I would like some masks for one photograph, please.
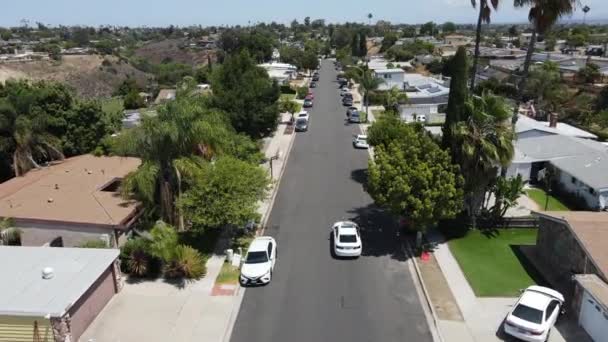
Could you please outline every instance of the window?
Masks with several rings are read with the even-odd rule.
[[[526,321],[538,324],[542,323],[543,312],[539,310],[532,308],[522,304],[519,304],[512,313],[514,316]]]
[[[384,74],[384,78],[387,79],[391,79],[392,77],[392,75],[390,74]]]
[[[268,261],[268,257],[266,252],[264,251],[253,251],[248,253],[246,259],[245,263],[249,264],[264,263]]]
[[[558,301],[553,300],[548,306],[545,312],[545,320],[549,319],[549,318],[557,307],[559,303]]]
[[[341,234],[339,239],[341,243],[355,243],[357,242],[357,238],[356,235],[348,234]]]
[[[571,182],[574,184],[576,184],[577,179],[575,177],[571,177]]]
[[[271,242],[270,244],[269,242],[267,251],[269,256],[273,255],[272,254],[272,246],[273,246]]]

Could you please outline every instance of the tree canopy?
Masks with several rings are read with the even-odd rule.
[[[270,79],[265,70],[257,66],[247,51],[242,51],[234,55],[229,56],[223,63],[215,68],[211,80],[213,92],[211,101],[213,106],[226,112],[229,117],[234,128],[239,132],[243,132],[254,138],[265,136],[276,130],[278,115],[277,101],[280,95],[280,89],[276,82]]]
[[[411,228],[422,232],[440,220],[453,217],[460,212],[462,203],[462,178],[458,173],[458,167],[452,164],[449,154],[440,148],[421,126],[408,124],[395,117],[382,117],[369,128],[369,140],[374,148],[374,158],[369,163],[368,191],[378,205],[388,208],[392,213],[406,218]]]

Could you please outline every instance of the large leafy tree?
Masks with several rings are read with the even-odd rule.
[[[523,91],[530,67],[533,53],[538,34],[545,34],[549,28],[555,24],[562,16],[570,14],[574,11],[577,0],[514,0],[514,6],[517,8],[530,7],[528,18],[533,27],[532,36],[527,51],[522,78],[520,84],[520,91]]]
[[[564,102],[566,91],[566,87],[561,81],[558,65],[553,62],[547,61],[540,66],[534,69],[530,74],[529,79],[525,85],[524,93],[527,97],[535,100],[538,105],[542,110],[551,112],[561,109],[561,105],[560,104]]]
[[[195,227],[205,228],[209,227],[213,228],[231,225],[243,227],[245,223],[252,219],[258,219],[257,209],[258,201],[263,200],[266,195],[270,181],[267,172],[258,165],[242,161],[232,157],[221,157],[212,164],[207,164],[200,170],[200,174],[192,181],[192,186],[184,194],[178,203],[185,214]]]
[[[491,17],[492,8],[497,9],[499,4],[499,0],[471,0],[472,7],[479,7],[478,19],[477,22],[476,35],[475,50],[473,64],[473,72],[472,72],[470,88],[471,92],[475,89],[475,82],[478,62],[480,53],[480,49],[482,26],[483,23],[490,23]]]
[[[247,51],[243,51],[228,57],[221,66],[216,67],[212,76],[212,104],[228,113],[232,124],[238,132],[243,132],[252,137],[257,138],[268,135],[276,129],[278,116],[277,101],[280,95],[279,86],[269,78],[265,70],[257,66]]]
[[[378,205],[388,208],[393,214],[405,217],[413,230],[424,231],[439,220],[453,217],[461,210],[462,200],[462,178],[458,173],[458,167],[451,162],[449,154],[438,146],[429,135],[425,133],[422,127],[417,125],[409,125],[394,117],[386,116],[374,123],[369,130],[370,142],[374,147],[374,158],[369,163],[368,191]]]
[[[451,79],[450,91],[448,100],[448,104],[446,112],[446,119],[443,128],[443,147],[454,149],[451,127],[455,124],[466,119],[465,104],[468,98],[467,79],[468,81],[468,66],[467,53],[465,47],[460,47],[454,57],[447,62],[446,67],[449,71]]]
[[[480,212],[486,192],[497,176],[499,168],[508,166],[512,160],[514,151],[513,142],[514,136],[512,128],[508,120],[510,112],[503,98],[485,93],[482,97],[472,97],[466,103],[465,110],[469,119],[457,123],[452,126],[452,134],[455,144],[458,148],[453,154],[460,165],[461,171],[465,179],[465,203],[467,212],[472,220],[473,226],[476,226],[476,219]]]
[[[177,97],[179,98],[158,109],[158,116],[144,118],[141,125],[120,135],[115,142],[114,151],[120,155],[138,156],[142,161],[141,166],[125,178],[122,189],[124,197],[133,197],[142,202],[150,212],[157,213],[167,222],[177,225],[180,230],[185,228],[182,215],[176,210],[175,203],[183,191],[187,181],[195,177],[206,162],[222,154],[232,155],[245,160],[259,156],[256,145],[247,138],[236,134],[225,119],[223,113],[208,109],[201,99],[193,97]]]

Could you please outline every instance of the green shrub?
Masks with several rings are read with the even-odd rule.
[[[296,94],[296,91],[288,85],[282,85],[280,88],[281,95],[282,94]]]
[[[150,254],[160,259],[164,262],[168,262],[174,259],[175,254],[178,246],[178,235],[175,229],[162,221],[157,221],[150,233],[152,240],[149,244],[149,248],[148,250]]]
[[[179,245],[176,247],[174,259],[169,262],[165,265],[165,278],[176,278],[199,279],[206,274],[206,259],[195,249],[189,246]]]
[[[78,245],[79,248],[99,248],[97,249],[109,248],[109,247],[104,241],[100,240],[88,240]]]
[[[136,238],[126,242],[122,248],[120,253],[121,267],[122,271],[133,276],[140,277],[156,277],[160,272],[160,260],[149,253],[150,246],[150,241],[142,238]]]
[[[308,87],[304,86],[302,87],[298,87],[297,90],[297,98],[300,99],[304,99],[308,93]]]
[[[372,91],[371,90],[368,94],[369,105],[383,105],[385,102],[385,96],[384,92]]]

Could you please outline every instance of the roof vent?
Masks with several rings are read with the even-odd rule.
[[[42,271],[42,278],[45,279],[49,279],[53,278],[54,274],[54,269],[50,267],[45,267]]]

